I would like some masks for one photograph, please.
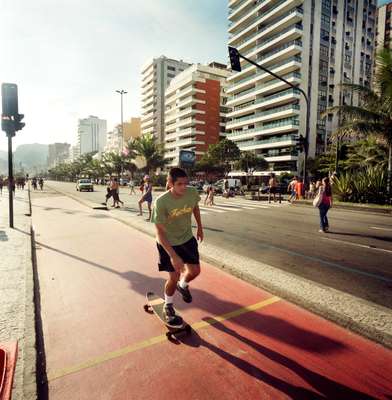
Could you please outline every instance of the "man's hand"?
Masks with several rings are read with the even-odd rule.
[[[200,225],[197,230],[197,240],[201,242],[203,241],[204,237],[203,229]]]
[[[171,262],[175,271],[181,273],[181,271],[183,267],[183,262],[181,258],[176,254],[171,257]]]

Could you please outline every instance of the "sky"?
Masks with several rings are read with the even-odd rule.
[[[14,146],[25,143],[48,143],[61,142],[76,143],[78,119],[94,115],[107,120],[109,131],[120,121],[120,96],[114,90],[123,89],[129,93],[124,97],[124,120],[141,115],[141,66],[150,59],[161,55],[190,62],[206,63],[212,61],[227,62],[227,0],[43,0],[1,0],[0,19],[0,82],[17,83],[19,92],[19,112],[25,114],[26,127],[13,138]],[[0,150],[6,150],[7,144],[5,133],[0,132]]]

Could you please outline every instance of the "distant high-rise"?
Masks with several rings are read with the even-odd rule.
[[[165,157],[168,162],[168,166],[174,166],[179,164],[179,158],[180,150],[195,150],[196,158],[200,159],[203,154],[207,152],[209,146],[219,142],[220,137],[224,135],[226,110],[225,104],[226,100],[225,88],[227,78],[230,74],[225,65],[214,63],[208,65],[194,64],[174,78],[167,89],[165,95],[166,110],[165,115]]]
[[[48,168],[52,168],[59,164],[64,162],[69,158],[70,154],[70,149],[71,145],[67,143],[53,143],[55,144],[50,144],[48,147],[48,155],[47,162]]]
[[[379,50],[384,47],[392,48],[392,39],[391,35],[392,27],[392,20],[391,16],[392,10],[392,1],[387,4],[378,7],[377,12],[377,18],[376,45],[376,49]]]
[[[164,133],[165,91],[172,79],[182,71],[191,65],[185,62],[176,60],[162,56],[148,61],[142,68],[142,108],[141,127],[142,135],[152,133],[160,143],[164,143]]]
[[[106,142],[107,125],[106,121],[94,116],[90,116],[87,118],[79,120],[78,131],[78,143],[80,151],[80,155],[93,152],[103,152]]]
[[[350,91],[342,88],[338,85],[345,82],[359,83],[370,87],[372,79],[372,68],[374,45],[376,0],[229,0],[229,44],[251,59],[263,65],[295,85],[299,85],[308,95],[310,101],[309,156],[313,157],[325,151],[331,134],[339,124],[337,117],[332,115],[322,118],[321,114],[329,107],[344,104],[355,104],[357,100]],[[253,151],[267,160],[270,169],[279,172],[297,172],[301,156],[296,149],[295,138],[300,134],[305,135],[305,100],[298,91],[242,60],[242,71],[229,77],[228,106],[235,107],[227,117],[231,119],[227,124],[228,138],[236,142],[242,151]]]

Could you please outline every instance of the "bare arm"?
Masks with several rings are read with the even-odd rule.
[[[198,205],[196,205],[193,209],[193,214],[197,223],[197,228],[198,226],[197,233],[197,239],[201,241],[203,241],[204,236],[202,224],[201,219],[200,210]]]

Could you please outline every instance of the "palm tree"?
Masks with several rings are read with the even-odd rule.
[[[341,85],[344,89],[351,90],[353,94],[358,94],[360,106],[344,105],[328,108],[326,113],[338,112],[344,122],[343,126],[334,133],[335,138],[349,137],[364,138],[370,135],[375,137],[380,142],[388,145],[388,168],[387,191],[390,196],[391,192],[392,162],[392,51],[389,49],[382,49],[377,56],[376,62],[377,66],[374,84],[374,90],[362,85],[345,83]]]
[[[163,146],[157,143],[154,138],[152,134],[147,134],[140,137],[131,140],[127,143],[126,147],[126,151],[134,156],[143,158],[146,164],[145,170],[150,174],[158,168],[164,167],[165,163],[163,152]]]

